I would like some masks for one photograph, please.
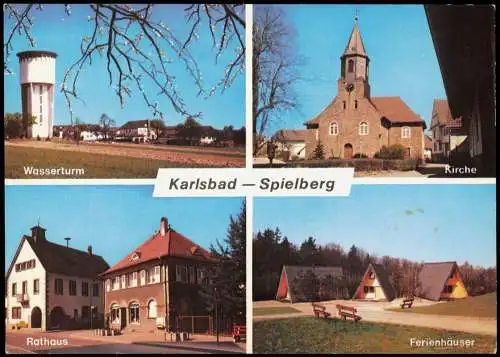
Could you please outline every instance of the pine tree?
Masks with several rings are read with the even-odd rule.
[[[313,158],[315,159],[319,159],[323,160],[325,156],[324,149],[324,147],[320,140],[317,144],[317,145],[313,152]]]
[[[206,304],[206,309],[210,314],[215,315],[215,293],[219,298],[218,313],[220,321],[227,321],[241,323],[245,323],[246,317],[246,205],[244,202],[240,212],[235,218],[231,215],[226,237],[221,243],[217,238],[215,245],[211,245],[211,253],[217,259],[217,263],[208,272],[208,282],[204,285],[200,291],[201,298]]]

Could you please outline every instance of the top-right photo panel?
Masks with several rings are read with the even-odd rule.
[[[253,5],[253,166],[257,168],[320,167],[355,167],[355,177],[404,177],[427,178],[468,177],[496,177],[495,62],[495,48],[494,7],[485,5]]]

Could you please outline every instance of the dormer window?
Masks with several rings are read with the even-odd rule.
[[[133,261],[138,260],[140,257],[140,252],[138,251],[136,251],[132,254],[131,259]]]

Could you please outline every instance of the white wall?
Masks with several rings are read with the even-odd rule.
[[[52,85],[42,84],[31,84],[29,98],[30,107],[29,109],[32,114],[36,116],[36,123],[32,127],[32,137],[36,139],[38,135],[42,138],[52,137],[53,131],[53,99],[54,95],[53,90],[54,90]],[[42,104],[40,107],[40,101]]]
[[[26,83],[46,83],[55,84],[55,64],[56,58],[47,56],[39,57],[23,58],[20,62],[20,80],[21,84]]]
[[[78,309],[78,317],[80,318],[82,314],[82,307],[93,305],[97,307],[97,312],[98,314],[103,312],[103,296],[102,285],[99,281],[95,280],[94,283],[97,283],[99,287],[99,296],[97,297],[92,296],[92,279],[75,277],[49,273],[48,276],[48,310],[49,314],[54,307],[59,306],[63,309],[66,315],[73,317],[74,315],[74,309]],[[59,279],[59,278],[63,280],[63,295],[55,295],[55,279]],[[76,296],[69,296],[69,280],[76,280]],[[89,296],[82,296],[82,282],[87,282],[89,285]]]
[[[45,326],[46,317],[45,314],[45,270],[27,241],[24,241],[17,259],[13,263],[12,270],[8,278],[7,295],[6,301],[7,315],[7,324],[14,324],[23,321],[30,323],[31,313],[32,309],[36,306],[40,308],[42,312],[42,326]],[[29,304],[24,307],[19,303],[17,301],[17,297],[12,295],[12,283],[16,283],[16,294],[22,294],[22,281],[28,281],[28,292]],[[18,272],[15,271],[15,264],[30,260],[35,258],[35,268],[30,269]],[[22,307],[21,312],[21,319],[12,319],[12,307]],[[39,279],[39,293],[36,295],[33,294],[33,282],[35,279]]]

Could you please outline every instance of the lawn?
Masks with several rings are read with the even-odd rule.
[[[209,167],[201,165],[173,162],[161,160],[98,154],[82,152],[69,151],[23,147],[4,146],[5,150],[5,178],[11,179],[28,178],[32,179],[39,178],[155,178],[159,168],[187,167]],[[42,168],[58,168],[63,167],[67,169],[77,169],[82,168],[86,171],[84,176],[36,176],[26,175],[24,172],[24,166],[30,166]]]
[[[253,316],[274,315],[286,314],[295,313],[300,313],[300,310],[298,310],[292,307],[288,306],[283,306],[285,307],[270,307],[254,308],[253,311]]]
[[[496,347],[496,338],[492,336],[487,336],[418,327],[364,322],[356,323],[335,319],[320,319],[313,317],[294,318],[259,321],[253,321],[253,353],[285,353],[387,353],[391,352],[408,353],[464,353],[493,352]],[[412,338],[419,339],[446,340],[450,339],[475,340],[472,347],[419,347],[411,346],[410,342]]]
[[[410,309],[391,308],[390,310],[394,311],[410,313],[431,314],[440,315],[465,316],[491,318],[496,318],[497,314],[497,297],[496,293],[490,293],[484,295],[436,304],[428,306],[414,307]]]

